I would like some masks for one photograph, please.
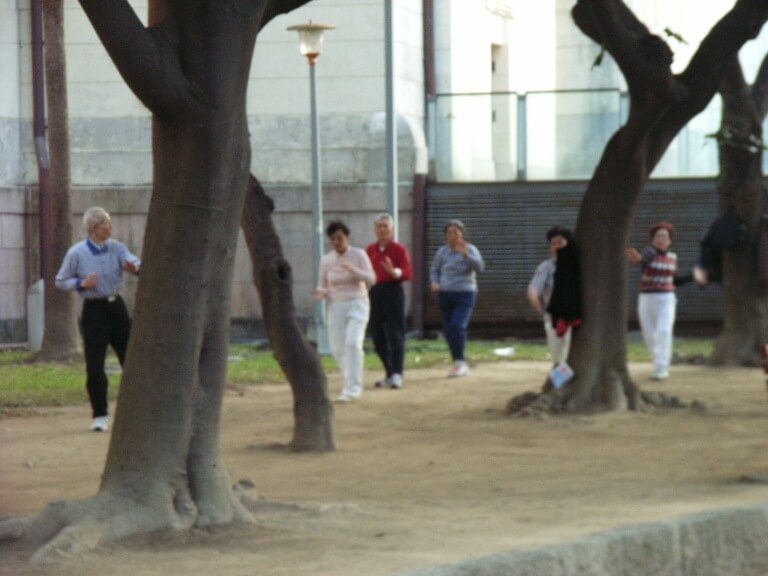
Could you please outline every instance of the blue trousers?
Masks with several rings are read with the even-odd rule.
[[[464,350],[466,341],[467,329],[476,299],[476,292],[472,291],[452,292],[439,291],[439,305],[444,335],[448,343],[453,361],[464,361]]]

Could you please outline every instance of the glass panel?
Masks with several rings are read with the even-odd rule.
[[[528,180],[586,180],[590,179],[607,143],[627,116],[629,104],[627,95],[616,90],[533,92],[521,97],[513,93],[437,95],[433,113],[430,117],[432,176],[438,182],[514,181],[522,171]],[[712,177],[719,173],[717,142],[709,136],[720,128],[721,100],[718,95],[701,114],[692,119],[673,141],[653,173],[652,177]],[[518,150],[518,130],[525,143],[525,149]],[[764,171],[768,173],[768,154],[763,154]],[[520,116],[526,124],[518,126]],[[764,127],[768,134],[768,120]]]
[[[721,98],[718,94],[710,103],[707,108],[689,122],[672,142],[653,172],[651,177],[699,177],[716,176],[719,172],[718,148],[716,139],[711,136],[719,130],[721,118],[722,106]]]
[[[512,93],[496,94],[441,95],[436,98],[435,115],[434,169],[437,180],[441,182],[484,181],[507,181],[517,179],[517,95]]]
[[[527,175],[530,180],[582,179],[590,178],[609,139],[619,127],[621,106],[620,93],[616,91],[586,91],[534,93],[527,94]]]

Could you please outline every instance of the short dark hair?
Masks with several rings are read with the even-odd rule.
[[[450,227],[455,227],[459,229],[462,233],[465,231],[465,227],[462,221],[457,219],[450,219],[444,224],[443,231],[444,235]]]
[[[548,229],[546,233],[546,239],[549,241],[556,236],[561,236],[567,240],[572,240],[572,232],[569,228],[559,225],[555,225]]]
[[[665,229],[669,232],[670,239],[674,238],[675,233],[675,229],[674,225],[667,221],[661,221],[654,224],[650,227],[650,237],[652,240],[657,231],[661,229]]]
[[[326,229],[326,235],[329,237],[336,233],[338,230],[342,231],[344,235],[348,237],[350,234],[350,230],[343,221],[339,220],[334,220],[329,223]]]

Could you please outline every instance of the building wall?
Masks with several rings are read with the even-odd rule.
[[[444,0],[435,4],[435,54],[436,88],[438,94],[452,94],[458,96],[442,99],[435,115],[435,162],[438,173],[449,174],[454,180],[471,181],[495,180],[498,171],[509,173],[511,152],[507,143],[493,139],[496,122],[507,126],[509,116],[512,112],[509,100],[495,101],[488,95],[492,90],[511,91],[513,65],[518,59],[510,53],[513,37],[512,2],[507,0],[491,2],[467,2],[463,0]],[[490,10],[489,5],[509,9],[510,13],[500,10]]]
[[[20,82],[22,74],[22,62],[20,56],[19,20],[15,0],[0,0],[0,64],[0,123],[0,187],[14,185],[20,181],[20,126],[21,122],[20,89]],[[29,71],[27,66],[23,72],[28,75]]]
[[[8,187],[0,186],[0,343],[7,342],[22,341],[26,339],[26,289],[31,283],[30,267],[33,265],[30,247],[36,245],[35,230],[31,229],[28,215],[32,208],[32,198],[28,190],[22,187]]]
[[[275,19],[259,36],[251,70],[247,102],[252,149],[252,170],[276,201],[274,218],[286,256],[294,268],[296,306],[300,316],[311,316],[313,263],[306,247],[311,245],[311,165],[308,64],[298,50],[298,35],[286,27],[311,20],[337,26],[326,34],[324,50],[317,65],[325,218],[341,217],[349,222],[355,245],[363,245],[373,239],[372,218],[386,207],[384,35],[384,0],[314,0],[310,5]],[[140,254],[151,187],[152,171],[150,115],[121,79],[76,0],[64,0],[72,154],[73,220],[79,238],[82,213],[89,205],[101,205],[112,213],[115,237]],[[36,182],[37,170],[32,137],[32,102],[29,3],[0,0],[0,62],[12,64],[0,68],[0,205],[0,342],[25,340],[25,294],[27,287],[38,279]],[[421,2],[394,0],[396,104],[398,112],[400,239],[410,245],[411,188],[415,173],[426,173],[426,143],[424,135],[423,43]],[[260,310],[248,254],[241,234],[238,246],[232,310],[238,334],[249,335],[260,327]],[[146,22],[148,0],[129,0],[139,16]],[[132,305],[135,282],[126,283],[127,304]]]
[[[253,150],[252,170],[277,201],[275,217],[287,257],[294,263],[298,314],[309,315],[313,263],[309,260],[311,187],[308,65],[298,50],[297,34],[285,28],[310,20],[332,24],[317,69],[326,216],[349,219],[356,245],[364,244],[371,238],[370,219],[385,206],[385,155],[384,0],[317,0],[275,20],[261,33],[255,52],[248,95],[249,125]],[[434,0],[437,92],[510,92],[504,97],[479,96],[449,103],[432,134],[437,163],[444,162],[467,181],[514,177],[517,168],[514,134],[517,94],[528,93],[529,150],[529,171],[571,178],[596,130],[604,132],[613,126],[599,120],[610,115],[616,123],[615,104],[599,107],[532,92],[604,87],[622,90],[624,81],[609,56],[599,68],[590,68],[599,49],[576,28],[570,17],[573,0]],[[149,115],[119,77],[76,0],[64,0],[67,44],[73,185],[79,211],[92,204],[102,204],[115,215],[115,235],[139,251],[151,182],[151,135]],[[25,289],[37,279],[36,165],[31,130],[32,107],[29,2],[0,0],[0,326],[22,339]],[[400,239],[410,244],[411,185],[415,174],[426,173],[422,1],[394,0],[396,102],[399,129]],[[689,45],[672,44],[676,52],[675,69],[681,69],[702,36],[733,0],[630,0],[630,4],[655,32],[668,26],[685,37]],[[232,314],[244,322],[257,322],[260,313],[249,264],[241,239]],[[768,47],[767,30],[741,52],[751,79]],[[656,173],[699,158],[683,158],[674,144]],[[130,0],[140,17],[145,18],[148,0]],[[711,123],[702,122],[688,138],[711,132]]]
[[[29,27],[29,21],[19,17],[15,0],[0,0],[0,342],[14,340],[25,335],[25,294],[27,282],[27,244],[26,215],[28,208],[28,198],[26,192],[20,185],[22,181],[21,142],[22,112],[21,108],[22,88],[22,79],[30,77],[30,68],[21,57],[20,40],[21,26]]]

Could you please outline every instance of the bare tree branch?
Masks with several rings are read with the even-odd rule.
[[[80,0],[81,5],[118,70],[129,87],[148,109],[161,119],[171,122],[188,109],[193,100],[192,93],[182,71],[175,48],[176,36],[172,25],[164,24],[151,28],[146,28],[126,0]]]
[[[745,43],[758,35],[763,24],[768,18],[768,3],[764,0],[739,0],[732,9],[718,21],[699,46],[685,70],[678,77],[687,86],[690,96],[689,100],[693,106],[702,110],[718,90],[722,78],[734,57]]]
[[[734,7],[715,25],[699,46],[686,69],[678,78],[683,85],[687,87],[687,98],[676,102],[654,126],[648,141],[647,170],[649,174],[656,166],[671,141],[686,124],[706,107],[719,88],[729,63],[747,41],[757,36],[762,26],[768,18],[768,2],[764,0],[738,0]]]
[[[675,93],[674,78],[669,69],[672,59],[672,52],[663,39],[650,33],[646,27],[621,0],[578,0],[572,12],[575,23],[584,33],[606,49],[614,59],[628,83],[630,94],[636,96],[651,89],[667,96]]]
[[[278,16],[292,11],[310,2],[312,0],[272,0],[266,8],[264,17],[262,21],[262,28],[268,24],[273,19]]]
[[[756,78],[752,86],[752,94],[760,119],[764,119],[768,113],[768,53],[764,58]]]
[[[737,55],[733,55],[727,67],[719,88],[719,92],[723,100],[723,107],[728,108],[740,103],[744,98],[751,99],[749,88],[744,77],[743,71]]]

